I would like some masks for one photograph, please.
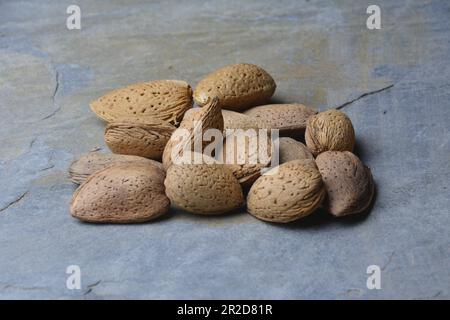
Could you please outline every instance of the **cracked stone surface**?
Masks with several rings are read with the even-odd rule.
[[[369,30],[365,27],[368,3],[349,1],[193,1],[179,3],[175,1],[77,1],[82,10],[81,30],[66,30],[66,3],[59,1],[29,1],[0,1],[0,299],[38,298],[87,299],[124,298],[287,298],[374,299],[395,298],[418,299],[450,298],[450,160],[450,19],[450,1],[378,1],[382,14],[382,30]],[[256,63],[272,74],[278,85],[273,101],[306,103],[321,110],[339,106],[351,117],[357,134],[357,152],[365,163],[372,168],[377,188],[376,201],[369,215],[337,219],[320,212],[296,223],[281,226],[260,222],[244,212],[220,217],[199,217],[175,211],[159,221],[138,225],[90,225],[72,219],[69,214],[69,202],[75,187],[67,178],[67,169],[73,158],[96,147],[108,152],[103,140],[104,124],[89,110],[88,103],[108,90],[136,82],[155,79],[184,79],[193,86],[207,73],[221,66],[238,62]],[[370,264],[381,267],[381,290],[368,290],[366,269]],[[77,264],[82,272],[80,290],[68,290],[66,267]]]

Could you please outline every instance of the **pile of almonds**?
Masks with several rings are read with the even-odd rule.
[[[352,152],[355,144],[355,132],[350,119],[341,111],[334,109],[318,113],[313,109],[301,104],[267,104],[276,89],[275,81],[265,70],[253,64],[235,64],[219,69],[203,78],[194,90],[184,81],[162,80],[135,84],[109,92],[91,103],[91,110],[107,123],[104,135],[105,142],[113,154],[92,152],[82,156],[72,163],[69,172],[72,181],[80,185],[73,195],[70,209],[72,216],[84,221],[98,223],[135,223],[154,219],[168,212],[172,206],[196,214],[211,215],[229,212],[246,206],[249,213],[262,220],[283,223],[293,221],[309,215],[321,207],[337,217],[366,211],[372,201],[374,188],[371,172]],[[180,131],[189,133],[186,145],[191,151],[192,159],[198,155],[192,147],[196,130],[203,132],[214,128],[221,133],[228,129],[278,129],[281,136],[279,140],[279,165],[261,175],[261,169],[271,167],[271,158],[262,163],[222,162],[202,154],[204,161],[200,164],[174,162],[174,146],[179,142]],[[222,153],[233,145],[225,138]],[[246,147],[244,151],[245,160],[249,158],[250,151]],[[272,147],[270,139],[267,145],[270,154]],[[200,108],[192,108],[194,101]]]

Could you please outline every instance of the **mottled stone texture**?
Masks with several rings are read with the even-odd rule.
[[[450,1],[378,1],[382,15],[382,30],[368,30],[365,26],[369,1],[192,1],[180,3],[176,1],[76,1],[82,10],[82,30],[68,31],[65,26],[67,1],[0,1],[0,298],[329,298],[333,299],[418,298],[450,298],[450,196],[450,62],[449,23]],[[321,212],[288,226],[278,226],[259,221],[247,214],[237,213],[222,217],[201,217],[179,212],[159,221],[141,225],[92,225],[81,223],[69,216],[69,200],[75,188],[67,178],[67,168],[74,157],[97,146],[106,150],[103,140],[104,124],[89,110],[88,103],[108,90],[135,82],[157,79],[181,79],[195,85],[202,76],[223,65],[247,61],[260,65],[274,77],[278,86],[272,102],[299,102],[323,110],[343,104],[364,94],[394,84],[392,88],[359,99],[343,108],[353,122],[357,137],[357,153],[372,170],[377,188],[377,198],[370,215],[336,219]],[[82,290],[66,290],[66,266],[78,264],[82,272]],[[368,290],[366,286],[366,267],[373,264],[382,267],[382,290]]]

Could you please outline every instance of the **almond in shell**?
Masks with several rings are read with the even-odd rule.
[[[247,208],[249,213],[262,220],[283,223],[293,221],[311,214],[314,210],[320,206],[325,196],[325,189],[318,169],[313,160],[293,160],[272,169],[258,179],[252,186],[247,197]]]
[[[107,145],[112,152],[119,154],[134,155],[154,159],[161,159],[165,146],[169,140],[171,135],[176,128],[169,124],[160,123],[154,124],[120,123],[109,123],[105,129],[104,138]]]
[[[160,216],[168,211],[170,204],[169,200],[165,194],[164,185],[165,172],[152,165],[141,163],[126,163],[113,165],[95,173],[88,178],[76,191],[73,196],[70,210],[72,216],[83,221],[98,223],[133,223],[142,222],[154,219]]]
[[[322,176],[328,197],[325,206],[330,213],[338,217],[361,212],[368,208],[372,200],[374,193],[374,185],[372,175],[370,169],[363,164],[359,158],[352,153],[347,151],[328,151],[317,155],[316,162]]]
[[[315,156],[325,151],[353,151],[355,143],[355,132],[351,121],[345,113],[335,109],[332,109],[327,111],[321,112],[316,115],[312,116],[308,119],[305,135],[305,140],[307,146]]]
[[[91,108],[96,115],[107,122],[124,122],[144,123],[166,122],[177,126],[186,111],[192,107],[192,89],[186,82],[175,80],[158,80],[148,82],[133,84],[107,93],[90,104]]]
[[[234,210],[242,206],[244,202],[244,198],[241,186],[231,171],[227,166],[220,164],[187,164],[179,165],[173,164],[167,171],[165,183],[166,189],[166,193],[173,205],[191,213],[207,215],[219,214]]]
[[[116,154],[108,154],[97,152],[91,152],[84,155],[73,161],[69,169],[69,176],[72,182],[79,184],[83,183],[86,179],[94,173],[107,167],[111,165],[117,164],[136,163],[134,162],[141,163],[152,165],[156,167],[161,170],[164,170],[162,163],[152,160],[137,156]]]
[[[223,133],[223,118],[219,104],[218,98],[214,98],[205,106],[199,110],[193,110],[186,114],[181,123],[179,128],[175,130],[165,147],[162,158],[163,165],[167,169],[174,162],[172,157],[180,158],[183,154],[183,150],[194,151],[195,139],[203,139],[203,135],[207,129],[216,129]],[[202,141],[202,149],[211,142],[206,141]],[[178,149],[173,150],[174,146]]]
[[[275,91],[276,85],[272,77],[264,70],[256,65],[243,63],[226,66],[215,71],[208,75],[200,81],[194,91],[193,97],[196,103],[201,106],[205,105],[209,100],[216,96],[219,98],[221,107],[225,109],[240,111],[252,106],[265,103],[269,100]]]

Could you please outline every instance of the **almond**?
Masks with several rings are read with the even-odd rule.
[[[313,154],[317,155],[325,151],[353,151],[355,143],[355,134],[353,126],[350,120],[345,113],[335,109],[332,109],[327,111],[321,112],[316,115],[312,116],[308,119],[305,135],[306,144]]]
[[[298,141],[288,137],[283,137],[279,139],[279,162],[280,164],[288,162],[293,160],[300,159],[306,159],[315,160],[309,149],[302,143]]]
[[[193,151],[194,145],[193,145],[195,136],[194,135],[195,132],[199,132],[199,139],[207,129],[216,129],[223,132],[223,118],[218,99],[214,98],[205,106],[201,110],[197,111],[192,110],[191,112],[187,113],[180,125],[180,127],[173,133],[164,150],[162,160],[165,168],[167,169],[173,163],[172,154],[172,149],[181,142],[179,133],[186,129],[190,135],[185,139],[186,143],[179,150],[183,150],[185,146],[187,150]],[[207,145],[209,141],[203,141],[203,146]]]
[[[219,69],[208,75],[200,81],[195,89],[193,94],[195,102],[201,106],[205,105],[209,99],[216,96],[219,98],[221,107],[224,109],[239,111],[258,104],[266,103],[271,97],[275,91],[276,85],[272,77],[264,69],[252,64],[234,64]]]
[[[319,154],[316,159],[316,162],[323,179],[328,196],[325,206],[331,214],[338,217],[346,215],[358,213],[364,211],[371,203],[374,193],[374,185],[372,175],[370,169],[363,164],[357,156],[350,152],[346,151],[342,152],[336,151],[329,151]]]
[[[120,123],[111,123],[106,126],[104,137],[106,143],[112,152],[119,154],[134,155],[154,159],[161,159],[165,146],[169,140],[171,135],[176,128],[169,124],[142,124]]]
[[[167,212],[170,205],[170,201],[166,196],[164,190],[164,180],[165,176],[164,171],[155,167],[155,166],[143,163],[127,163],[113,165],[95,173],[88,178],[76,191],[73,196],[70,209],[72,216],[83,221],[99,223],[134,223],[147,221],[158,217]]]
[[[126,87],[111,91],[91,103],[91,108],[96,115],[107,122],[117,122],[152,123],[164,121],[173,125],[178,125],[186,111],[192,107],[192,91],[189,85],[185,81],[171,80],[158,80],[155,81],[133,84]]]
[[[219,214],[234,210],[242,206],[244,202],[244,198],[242,190],[238,180],[234,177],[232,172],[227,166],[219,164],[190,164],[176,165],[174,164],[168,169],[165,181],[166,193],[173,205],[189,212],[197,214]]]
[[[279,222],[284,223],[296,220],[312,213],[315,209],[319,207],[325,195],[325,191],[319,171],[313,160],[293,160],[272,169],[262,176],[252,185],[247,198],[247,206],[249,213],[262,220],[273,222]]]
[[[267,128],[272,129],[279,129],[281,134],[294,135],[303,134],[305,130],[307,121],[309,117],[317,113],[315,110],[302,104],[272,104],[268,105],[258,106],[245,111],[244,114],[265,123]]]
[[[164,170],[163,165],[159,162],[141,157],[129,155],[109,154],[102,153],[98,152],[91,152],[80,157],[72,163],[69,169],[69,176],[72,182],[79,184],[83,183],[86,179],[94,173],[107,167],[114,164],[129,163],[135,163],[135,162],[148,164],[156,167],[159,169]]]

